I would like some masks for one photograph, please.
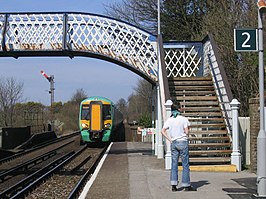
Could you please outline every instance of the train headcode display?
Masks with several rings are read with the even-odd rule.
[[[257,52],[258,50],[258,44],[257,29],[245,29],[241,28],[243,29],[234,29],[234,50],[237,52]]]

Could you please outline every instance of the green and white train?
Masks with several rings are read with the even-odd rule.
[[[79,126],[81,133],[81,143],[106,143],[112,141],[124,141],[125,133],[121,127],[123,126],[123,116],[121,112],[117,109],[112,101],[104,97],[97,96],[93,96],[83,100],[80,105],[79,120]]]

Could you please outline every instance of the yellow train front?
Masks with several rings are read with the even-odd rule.
[[[117,136],[113,135],[116,126],[122,123],[123,119],[122,114],[117,110],[112,101],[104,97],[94,96],[95,97],[90,97],[82,101],[80,105],[79,121],[79,125],[81,133],[81,140],[83,143],[102,142],[106,142],[113,141],[112,138]]]

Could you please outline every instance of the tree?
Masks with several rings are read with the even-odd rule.
[[[137,81],[137,85],[134,89],[135,92],[139,99],[140,106],[144,108],[142,112],[151,112],[152,108],[152,89],[152,85],[150,83],[143,79],[139,79],[138,83]]]
[[[63,128],[64,131],[74,131],[78,130],[79,127],[78,126],[79,106],[79,104],[75,102],[69,101],[65,103],[64,103],[61,109],[60,108],[60,112],[56,113],[56,117],[60,122],[64,123]]]
[[[152,119],[150,115],[151,114],[145,113],[147,114],[142,114],[139,119],[138,122],[139,125],[145,127],[145,128],[149,128],[152,127]]]
[[[208,0],[200,0],[202,1],[196,0],[164,0],[162,4],[161,19],[161,31],[164,40],[191,40],[196,37],[201,30],[202,24],[203,23],[202,18],[207,12],[209,7]]]
[[[86,99],[88,97],[85,91],[81,88],[82,89],[77,89],[76,91],[72,96],[70,101],[75,102],[79,104],[80,104],[82,100]]]
[[[135,93],[132,93],[128,98],[128,121],[130,122],[134,121],[138,121],[138,120],[140,113],[140,105],[138,103],[139,99],[138,101],[138,95],[137,97]]]
[[[115,105],[118,110],[122,113],[124,118],[128,119],[127,110],[127,103],[125,99],[121,98],[122,99],[119,99]]]
[[[131,123],[133,121],[137,121],[144,126],[145,123],[145,127],[151,127],[152,115],[152,86],[150,83],[143,79],[139,79],[137,85],[134,89],[134,93],[129,96],[128,101],[128,119]]]
[[[77,89],[70,99],[71,100],[63,104],[58,103],[58,107],[57,105],[58,110],[56,113],[56,117],[60,122],[64,123],[63,129],[65,130],[72,131],[78,130],[78,123],[79,109],[81,101],[87,98],[88,97],[86,93],[83,89]]]
[[[241,102],[240,111],[240,116],[248,116],[249,103],[248,102],[249,98],[254,97],[258,94],[259,90],[258,85],[258,72],[257,55],[253,53],[238,53],[234,52],[234,41],[233,34],[234,28],[244,27],[247,28],[253,28],[257,26],[257,7],[253,0],[242,0],[232,1],[223,0],[219,1],[209,1],[210,8],[207,13],[203,18],[202,29],[201,34],[199,34],[199,38],[201,38],[210,32],[214,37],[215,42],[218,44],[218,48],[232,91],[234,98],[237,98]]]
[[[12,77],[8,78],[2,77],[0,80],[0,107],[1,115],[0,113],[2,124],[5,127],[9,126],[12,127],[14,118],[14,110],[16,103],[18,103],[21,99],[22,101],[23,92],[23,88],[24,84],[22,82],[18,82],[17,80]]]
[[[202,18],[208,10],[209,5],[207,0],[166,0],[162,0],[160,5],[161,25],[161,32],[163,36],[164,40],[190,40],[196,36],[201,30]],[[120,3],[116,3],[110,4],[106,6],[106,14],[115,18],[123,20],[146,30],[154,34],[157,34],[158,24],[158,0],[124,0]]]
[[[152,33],[156,33],[157,27],[157,0],[122,0],[121,3],[117,3],[117,2],[112,4],[106,5],[106,14],[113,17],[127,22],[138,27],[140,27],[148,31],[151,31]]]

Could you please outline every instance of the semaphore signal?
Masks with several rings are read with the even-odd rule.
[[[51,120],[51,129],[48,131],[53,131],[54,129],[54,116],[53,111],[54,113],[53,109],[54,99],[54,89],[55,91],[54,84],[54,75],[52,75],[48,76],[44,71],[41,71],[41,73],[50,83],[50,87],[49,94],[51,94],[51,109],[50,109],[52,117]]]
[[[50,77],[43,71],[41,71],[41,73],[50,83],[51,81],[51,77]]]

